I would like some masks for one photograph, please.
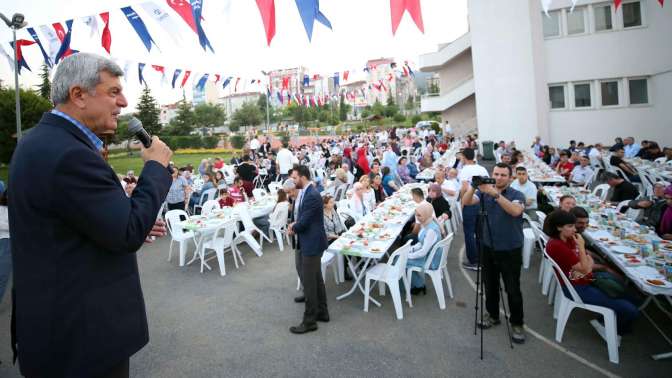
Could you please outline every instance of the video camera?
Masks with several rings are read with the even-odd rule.
[[[481,185],[487,184],[491,184],[494,185],[496,181],[494,180],[496,179],[485,176],[473,176],[472,178],[471,185],[475,188],[476,188]]]

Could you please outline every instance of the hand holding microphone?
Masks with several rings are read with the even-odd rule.
[[[168,167],[172,153],[172,152],[168,146],[156,136],[152,137],[143,127],[141,121],[134,117],[129,121],[128,130],[141,142],[144,147],[141,152],[142,159],[146,162],[150,160],[157,161],[165,167]]]

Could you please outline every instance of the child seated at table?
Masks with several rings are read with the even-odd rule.
[[[243,182],[240,177],[236,177],[232,186],[228,190],[229,194],[233,199],[234,203],[246,202],[246,194],[243,186]]]
[[[219,192],[220,197],[219,197],[218,201],[221,208],[226,207],[233,207],[235,203],[234,199],[230,196],[227,188],[221,188]]]

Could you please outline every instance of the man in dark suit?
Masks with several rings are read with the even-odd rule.
[[[93,54],[79,53],[66,58],[59,64],[52,82],[51,97],[55,106],[18,144],[10,166],[9,207],[14,274],[14,326],[12,345],[19,359],[21,373],[28,377],[128,377],[129,357],[148,343],[148,326],[135,253],[150,236],[165,236],[165,225],[156,218],[172,182],[168,167],[172,151],[155,136],[150,148],[141,150],[144,167],[131,197],[127,197],[116,174],[101,156],[102,141],[96,136],[106,131],[115,130],[121,109],[127,106],[120,81],[123,71],[111,60]]]
[[[320,195],[312,184],[310,171],[308,167],[301,165],[296,170],[298,174],[298,182],[295,183],[297,188],[301,190],[295,203],[295,221],[288,226],[290,235],[297,234],[298,246],[301,256],[302,273],[305,301],[305,310],[302,323],[298,326],[290,327],[290,333],[301,334],[317,330],[317,321],[328,322],[329,318],[325,287],[321,271],[321,258],[324,251],[327,247],[327,240],[324,226],[323,203]]]

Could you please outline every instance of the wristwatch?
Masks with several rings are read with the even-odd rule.
[[[497,200],[499,199],[501,194],[499,193],[498,192],[496,196],[494,196],[494,199]]]

